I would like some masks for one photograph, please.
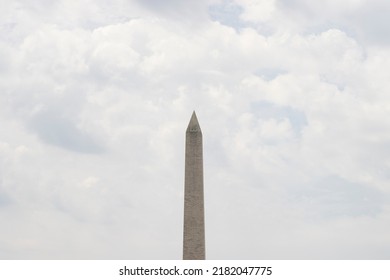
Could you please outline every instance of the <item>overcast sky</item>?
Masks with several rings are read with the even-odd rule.
[[[386,0],[199,0],[195,1],[161,0],[36,0],[0,1],[0,259],[182,259],[182,244],[185,130],[195,109],[203,132],[205,185],[206,253],[208,259],[390,259],[390,2]]]

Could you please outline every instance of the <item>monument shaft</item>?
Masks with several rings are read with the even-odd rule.
[[[204,212],[203,170],[203,157],[202,134],[195,112],[193,112],[191,119],[186,131],[185,164],[185,185],[184,218],[183,251],[183,260],[201,260],[205,259],[205,235]]]

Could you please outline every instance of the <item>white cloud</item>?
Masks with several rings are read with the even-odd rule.
[[[187,6],[174,1],[162,6],[158,1],[103,1],[20,2],[6,7],[7,13],[0,24],[0,221],[5,229],[0,235],[0,258],[84,258],[173,259],[181,257],[184,156],[184,132],[193,109],[197,112],[204,136],[207,239],[207,256],[214,259],[257,258],[388,258],[390,239],[385,234],[373,239],[373,231],[387,232],[390,167],[388,144],[390,140],[388,115],[390,52],[385,43],[353,35],[350,28],[327,22],[328,15],[337,23],[342,16],[349,15],[343,23],[353,23],[351,13],[359,14],[367,3],[363,1],[325,1],[324,15],[315,20],[315,27],[308,23],[320,12],[307,1],[282,2],[278,1],[198,1]],[[383,35],[382,30],[362,24],[355,34],[373,28]],[[350,238],[350,231],[360,233]],[[385,5],[378,0],[376,7]]]
[[[246,21],[263,22],[271,20],[276,10],[276,1],[272,0],[262,0],[258,1],[250,0],[237,0],[236,3],[244,8],[242,15],[241,13],[241,18]]]

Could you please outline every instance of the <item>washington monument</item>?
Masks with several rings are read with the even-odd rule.
[[[184,223],[183,246],[183,260],[205,260],[205,235],[204,212],[203,170],[203,160],[202,133],[194,110],[188,126],[186,132],[185,161],[185,183],[184,206]]]

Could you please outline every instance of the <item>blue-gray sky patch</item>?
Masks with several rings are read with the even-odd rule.
[[[232,27],[237,30],[238,30],[246,26],[246,22],[245,24],[239,17],[243,10],[240,6],[229,0],[225,0],[221,3],[216,5],[209,6],[208,10],[210,16],[212,20],[217,21],[224,25]]]
[[[307,126],[308,122],[305,113],[288,106],[279,106],[275,104],[265,101],[261,101],[259,102],[255,102],[251,104],[251,110],[258,118],[263,119],[274,119],[279,120],[288,119],[292,126],[296,134],[299,135],[304,127]]]

